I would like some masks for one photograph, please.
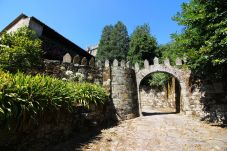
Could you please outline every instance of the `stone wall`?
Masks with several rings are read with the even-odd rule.
[[[88,62],[85,57],[77,63],[66,62],[62,62],[55,60],[44,60],[44,68],[39,70],[28,70],[28,74],[33,74],[42,73],[46,75],[58,78],[66,81],[70,80],[74,80],[80,82],[84,81],[98,84],[104,86],[109,94],[109,100],[103,107],[99,108],[92,108],[88,110],[81,107],[76,108],[73,113],[68,113],[64,111],[57,111],[44,114],[44,119],[41,123],[37,125],[33,122],[29,122],[28,127],[21,131],[21,130],[16,127],[12,127],[13,131],[9,131],[3,126],[7,125],[3,122],[5,121],[0,121],[0,148],[4,150],[44,150],[46,145],[52,143],[56,143],[62,141],[66,139],[73,133],[78,133],[91,131],[92,132],[95,130],[92,128],[99,128],[105,126],[111,125],[117,122],[116,114],[119,110],[117,104],[113,103],[111,96],[112,92],[111,82],[112,78],[111,73],[111,67],[109,61],[106,61],[105,64],[98,61],[95,63],[92,59]],[[126,71],[125,74],[127,73],[128,77],[130,77],[130,73],[134,70],[127,71],[130,69],[123,68],[122,72]],[[130,78],[126,80],[132,83]],[[133,110],[128,110],[128,114]],[[119,113],[120,117],[124,116],[120,113]],[[118,120],[126,119],[124,118],[119,118]],[[129,99],[124,101],[130,101],[130,97]],[[129,109],[130,107],[124,107]],[[135,93],[130,91],[130,93]]]
[[[162,72],[167,73],[171,75],[177,79],[178,82],[179,80],[179,85],[181,90],[180,93],[180,108],[176,110],[180,111],[186,115],[191,113],[189,101],[189,92],[188,83],[190,76],[190,70],[186,69],[183,69],[181,65],[182,65],[182,61],[181,60],[177,58],[176,60],[176,64],[175,65],[171,65],[169,60],[167,59],[164,60],[164,64],[159,64],[159,60],[158,58],[154,58],[153,63],[155,63],[150,65],[148,61],[146,60],[144,61],[144,65],[143,67],[139,67],[139,66],[136,62],[135,67],[136,77],[137,85],[140,86],[142,80],[148,76],[149,75],[156,72]],[[141,107],[139,107],[140,111],[141,114]],[[141,102],[141,100],[138,101]],[[139,93],[139,88],[138,91]]]
[[[43,73],[47,75],[53,76],[65,80],[75,80],[80,82],[83,81],[99,84],[103,86],[108,91],[109,95],[109,102],[112,107],[109,111],[116,115],[120,121],[121,120],[130,119],[138,116],[138,101],[136,80],[135,73],[134,69],[127,63],[127,64],[123,61],[121,61],[120,66],[118,61],[115,59],[112,65],[107,59],[103,64],[99,60],[95,63],[92,59],[88,62],[85,57],[81,60],[73,59],[74,63],[71,62],[72,58],[69,54],[66,54],[63,59],[64,62],[57,61],[53,60],[45,60],[45,67]]]
[[[175,107],[176,111],[189,115],[193,115],[203,120],[208,120],[213,122],[226,123],[227,105],[227,101],[226,84],[224,89],[222,89],[222,83],[218,82],[214,83],[209,81],[201,80],[198,82],[191,80],[192,76],[189,70],[180,69],[181,62],[177,58],[175,66],[171,65],[169,61],[165,59],[164,64],[159,64],[158,58],[153,59],[154,64],[150,66],[147,60],[144,61],[144,67],[140,69],[137,63],[133,68],[128,61],[127,63],[124,61],[119,62],[116,60],[111,64],[107,59],[104,64],[91,58],[90,62],[84,58],[80,60],[77,56],[73,58],[68,54],[63,57],[63,62],[46,60],[45,63],[45,67],[44,74],[54,76],[65,80],[74,78],[78,78],[77,80],[82,77],[83,81],[100,84],[104,86],[109,93],[111,107],[111,112],[117,115],[119,120],[123,120],[133,118],[139,115],[142,109],[149,104],[155,105],[160,108],[165,107],[173,109]],[[140,82],[150,74],[155,73],[156,72],[163,72],[171,74],[179,82],[177,85],[180,93],[178,96],[178,104],[176,107],[176,93],[172,89],[163,93],[158,93],[155,95],[146,93],[144,87],[141,93],[138,93],[139,91]],[[142,98],[142,100],[151,100],[147,97],[153,97],[157,101],[151,102],[146,102],[139,100],[138,102],[138,98]],[[167,99],[167,102],[161,103],[163,99]]]
[[[176,97],[180,94],[179,90],[175,90],[178,88],[175,86],[180,84],[175,81],[175,78],[171,78],[171,81],[162,89],[164,90],[158,90],[153,88],[149,86],[142,85],[140,88],[141,106],[142,113],[143,112],[161,111],[166,112],[177,112],[177,106],[179,109],[179,97]]]
[[[22,126],[22,120],[12,120],[9,125],[10,129],[6,126],[5,121],[0,121],[0,147],[2,151],[11,150],[23,151],[25,150],[40,151],[45,150],[47,145],[58,143],[67,140],[72,134],[78,136],[82,134],[86,136],[86,135],[90,135],[101,128],[105,127],[109,120],[110,120],[107,114],[106,110],[106,106],[102,106],[104,107],[94,108],[89,110],[82,107],[77,107],[71,112],[66,111],[62,110],[56,111],[51,111],[42,113],[41,118],[38,119],[37,123],[31,120],[25,122],[28,122]],[[85,140],[89,138],[84,137]]]
[[[190,100],[191,114],[195,116],[200,118],[202,120],[208,121],[214,123],[223,124],[227,124],[227,98],[226,83],[224,82],[211,82],[213,81],[203,79],[203,80],[197,78],[195,81],[195,79],[191,80],[190,85]]]
[[[83,65],[76,64],[64,62],[63,64],[62,62],[55,60],[45,60],[44,62],[45,66],[43,72],[46,76],[47,75],[53,76],[64,80],[86,81],[92,83],[96,83],[102,85],[104,81],[103,80],[103,67],[100,65],[95,66]],[[109,78],[105,79],[108,80],[108,79]],[[106,75],[109,76],[111,75]]]
[[[137,97],[138,99],[137,93],[137,89],[135,73],[133,69],[131,69],[129,63],[126,66],[125,61],[121,61],[119,66],[119,62],[116,60],[114,60],[111,72],[112,78],[111,88],[112,90],[112,100],[115,107],[118,118],[121,120],[129,119],[137,117],[139,115],[138,108],[138,104]]]

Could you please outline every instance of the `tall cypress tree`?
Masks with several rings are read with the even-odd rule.
[[[101,38],[100,40],[98,49],[96,57],[99,60],[104,61],[105,59],[109,59],[112,49],[111,42],[110,44],[111,40],[111,35],[113,28],[113,26],[112,25],[108,25],[106,26],[105,26],[102,32]]]
[[[122,22],[118,21],[115,25],[114,27],[111,25],[105,26],[102,32],[102,34],[99,45],[98,51],[96,57],[98,59],[102,61],[106,60],[104,59],[110,59],[108,60],[113,61],[114,59],[123,60],[121,59],[126,59],[129,47],[129,41],[130,41],[126,27]]]
[[[120,21],[118,21],[115,25],[111,34],[111,45],[113,48],[110,55],[112,55],[109,58],[110,60],[117,59],[119,60],[126,59],[129,48],[129,42],[130,40],[128,34],[127,27]]]

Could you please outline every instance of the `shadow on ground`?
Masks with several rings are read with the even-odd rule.
[[[160,115],[175,114],[179,113],[177,112],[142,112],[143,117],[144,116],[147,116]]]
[[[84,145],[82,144],[86,144],[90,142],[95,139],[97,140],[97,135],[100,134],[100,131],[95,131],[97,132],[89,133],[80,133],[82,134],[75,133],[71,135],[70,139],[69,139],[64,142],[59,143],[55,144],[52,144],[45,148],[45,151],[75,151],[80,150],[80,148]]]

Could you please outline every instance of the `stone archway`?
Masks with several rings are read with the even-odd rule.
[[[149,65],[149,63],[146,59],[144,62],[144,68],[140,69],[138,64],[135,64],[136,79],[137,85],[138,103],[139,108],[139,112],[140,116],[142,115],[141,108],[141,101],[139,89],[140,84],[143,79],[149,75],[156,72],[162,72],[167,73],[171,75],[176,78],[179,82],[179,83],[181,90],[180,94],[182,102],[181,101],[182,106],[180,110],[186,114],[187,114],[187,111],[189,111],[189,98],[188,94],[189,94],[188,90],[187,85],[190,75],[190,71],[183,70],[178,68],[175,66],[171,66],[169,61],[167,58],[164,62],[164,64],[159,64],[159,62],[158,58],[156,58],[154,59],[154,63],[153,65]],[[176,65],[181,65],[179,62],[179,58],[176,63]]]

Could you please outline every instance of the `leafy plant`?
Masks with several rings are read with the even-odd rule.
[[[186,54],[188,58],[188,62],[187,63],[191,68],[202,76],[210,77],[212,79],[226,79],[227,71],[226,73],[227,59],[227,13],[226,9],[227,5],[227,0],[211,0],[207,1],[199,0],[191,0],[187,3],[183,3],[181,7],[181,12],[179,12],[172,18],[180,25],[184,26],[184,30],[179,34],[173,34],[172,36],[174,45],[176,49]]]
[[[100,86],[94,84],[86,83],[80,83],[68,82],[42,75],[31,76],[20,73],[15,74],[15,75],[1,71],[0,72],[0,119],[2,120],[9,121],[13,119],[18,119],[18,121],[24,125],[31,119],[38,122],[38,118],[46,111],[50,111],[54,112],[63,109],[69,111],[67,112],[73,111],[73,107],[79,105],[88,108],[92,105],[97,106],[104,104],[107,99],[107,94],[105,90]]]
[[[17,70],[23,71],[27,69],[28,68],[33,68],[41,65],[42,63],[42,58],[43,52],[41,46],[42,48],[42,41],[39,39],[34,31],[26,27],[23,27],[13,32],[7,33],[3,33],[0,37],[0,67],[4,69],[8,70],[12,72],[17,72]]]
[[[91,106],[89,105],[99,105],[104,104],[107,99],[107,94],[105,90],[98,85],[87,83],[79,83],[74,86],[75,92],[73,93],[73,97],[75,101],[75,103],[80,104],[88,108]]]
[[[148,81],[148,83],[149,83],[151,87],[155,88],[157,90],[163,90],[163,89],[168,83],[171,77],[169,74],[163,73],[153,73],[150,77]]]

